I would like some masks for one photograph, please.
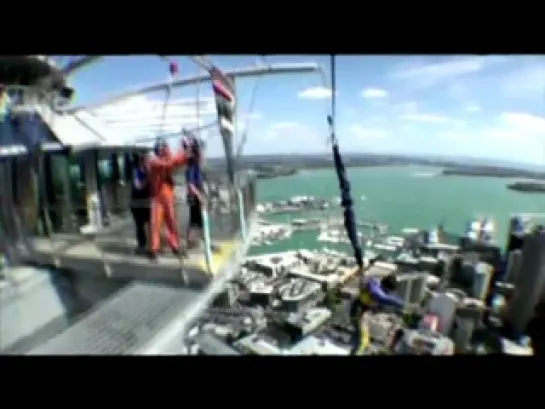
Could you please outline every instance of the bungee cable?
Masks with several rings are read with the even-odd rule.
[[[335,123],[336,113],[336,87],[335,56],[331,55],[330,63],[331,89],[331,113],[327,118],[329,129],[333,155],[334,164],[338,179],[341,196],[341,205],[344,209],[344,224],[348,238],[352,246],[357,265],[361,270],[363,267],[363,254],[358,235],[356,221],[353,206],[353,200],[351,196],[351,189],[346,170],[340,152],[336,135]]]
[[[172,84],[175,78],[179,74],[179,69],[178,64],[174,61],[169,61],[166,56],[161,56],[161,58],[168,63],[168,73],[169,73],[167,86],[166,91],[165,99],[163,104],[159,130],[157,134],[156,141],[159,142],[160,137],[163,133],[168,107],[170,100],[172,92]]]

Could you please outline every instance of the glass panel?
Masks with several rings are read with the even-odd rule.
[[[71,232],[77,229],[77,219],[75,209],[73,208],[71,186],[69,172],[69,160],[67,156],[62,154],[47,155],[46,165],[48,168],[48,175],[50,178],[50,186],[53,193],[50,196],[50,216],[52,220],[53,228],[54,232]]]
[[[86,193],[84,177],[84,166],[83,161],[80,155],[72,155],[68,157],[69,175],[69,180],[72,203],[72,208],[76,215],[76,222],[78,226],[82,226],[88,223],[86,204]]]

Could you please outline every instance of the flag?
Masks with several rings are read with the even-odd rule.
[[[234,183],[235,176],[235,172],[233,148],[233,141],[235,130],[235,123],[236,103],[234,79],[228,77],[216,67],[212,67],[210,71],[212,82],[213,93],[214,92],[221,135],[224,147],[227,169],[228,179],[230,183]]]

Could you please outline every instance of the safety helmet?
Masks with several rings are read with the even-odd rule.
[[[160,139],[158,140],[157,140],[154,146],[154,151],[155,155],[159,155],[160,154],[162,149],[168,146],[165,140],[161,139]]]

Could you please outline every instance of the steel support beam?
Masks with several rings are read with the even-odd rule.
[[[126,91],[111,97],[101,102],[78,106],[67,109],[63,111],[70,114],[80,110],[92,110],[139,95],[166,90],[168,87],[177,88],[193,85],[205,81],[210,81],[211,78],[208,72],[194,76],[187,77],[172,81],[164,81],[141,87],[137,89]],[[293,74],[320,73],[324,72],[319,64],[313,63],[301,63],[299,64],[289,63],[287,64],[273,64],[265,66],[240,68],[224,72],[225,76],[233,76],[236,78],[243,78],[268,75]]]

